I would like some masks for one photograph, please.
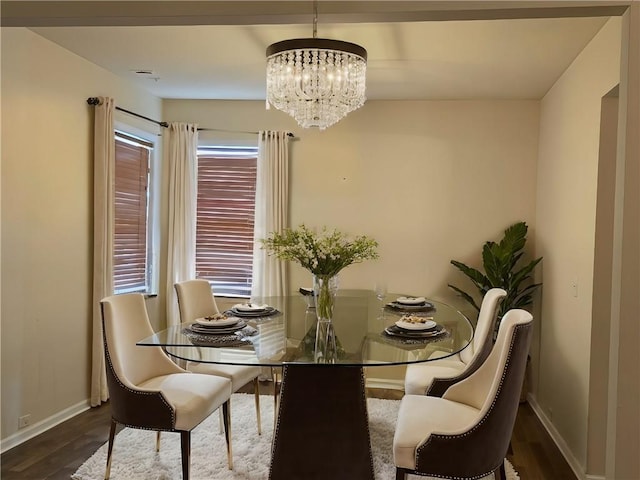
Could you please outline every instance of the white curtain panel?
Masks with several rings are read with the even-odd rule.
[[[256,298],[285,295],[288,291],[286,268],[285,262],[267,254],[261,247],[260,239],[266,238],[271,232],[280,232],[288,226],[288,199],[289,137],[287,132],[259,131],[257,170],[256,197],[252,286],[251,298]]]
[[[167,265],[166,302],[167,326],[180,324],[178,305],[174,287],[175,283],[195,278],[196,224],[197,190],[197,151],[198,135],[197,124],[170,123],[167,130],[165,152],[168,169],[168,242]]]
[[[106,378],[105,362],[100,301],[105,297],[113,294],[113,259],[114,213],[115,142],[114,133],[114,117],[115,103],[112,98],[99,97],[99,104],[94,107],[94,247],[93,264],[92,329],[91,406],[97,406],[108,399],[108,388]]]

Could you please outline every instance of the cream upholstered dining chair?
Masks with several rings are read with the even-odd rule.
[[[189,479],[191,430],[222,405],[223,409],[229,470],[233,468],[230,435],[229,401],[231,394],[231,382],[225,378],[191,373],[180,368],[159,347],[137,346],[136,342],[153,334],[142,294],[133,293],[105,297],[101,302],[104,344],[107,378],[112,417],[109,438],[105,479],[109,479],[115,433],[118,424],[128,427],[158,431],[156,449],[160,448],[160,431],[177,432],[181,433],[182,473],[185,480]]]
[[[499,303],[508,295],[505,290],[498,288],[492,288],[485,294],[480,309],[472,342],[458,354],[424,363],[408,365],[405,376],[405,393],[410,394],[440,396],[452,385],[469,376],[483,363],[490,353],[493,343],[493,334]],[[441,351],[435,353],[442,355]]]
[[[220,313],[209,282],[203,279],[196,279],[177,283],[174,286],[176,291],[181,321],[182,323],[191,322],[198,318],[209,316]],[[188,361],[186,367],[189,371],[228,378],[231,382],[233,393],[253,380],[258,435],[261,435],[260,394],[259,382],[258,378],[261,372],[260,366],[227,365],[202,363]]]
[[[403,480],[408,472],[443,478],[479,478],[494,472],[497,479],[505,479],[504,463],[516,417],[532,332],[532,315],[524,310],[515,309],[507,312],[501,322],[496,342],[488,358],[473,374],[450,387],[442,397],[419,395],[405,395],[401,401],[393,444],[394,461],[396,466],[396,480]]]

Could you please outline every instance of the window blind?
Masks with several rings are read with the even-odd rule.
[[[115,158],[115,199],[114,252],[113,256],[114,270],[114,289],[116,293],[141,292],[148,290],[147,246],[148,188],[150,148],[148,144],[137,141],[132,137],[116,133]]]
[[[216,295],[241,296],[250,296],[252,272],[257,151],[226,153],[220,151],[198,154],[198,186],[196,240],[196,276],[210,280]]]

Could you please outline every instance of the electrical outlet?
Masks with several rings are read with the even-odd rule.
[[[19,416],[18,423],[18,428],[20,429],[30,425],[30,414],[28,414],[20,417]]]

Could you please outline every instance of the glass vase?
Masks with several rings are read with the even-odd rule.
[[[313,279],[314,297],[316,309],[316,314],[319,320],[321,319],[331,321],[333,317],[333,311],[335,300],[335,296],[338,289],[338,276],[322,275],[314,275]]]
[[[332,321],[318,318],[316,328],[316,332],[314,354],[314,361],[317,363],[335,363],[338,355],[336,337]]]
[[[314,275],[314,294],[315,300],[317,321],[314,354],[314,360],[318,363],[334,363],[337,357],[337,351],[335,331],[332,322],[335,299],[338,287],[338,280],[337,276],[321,275]]]

